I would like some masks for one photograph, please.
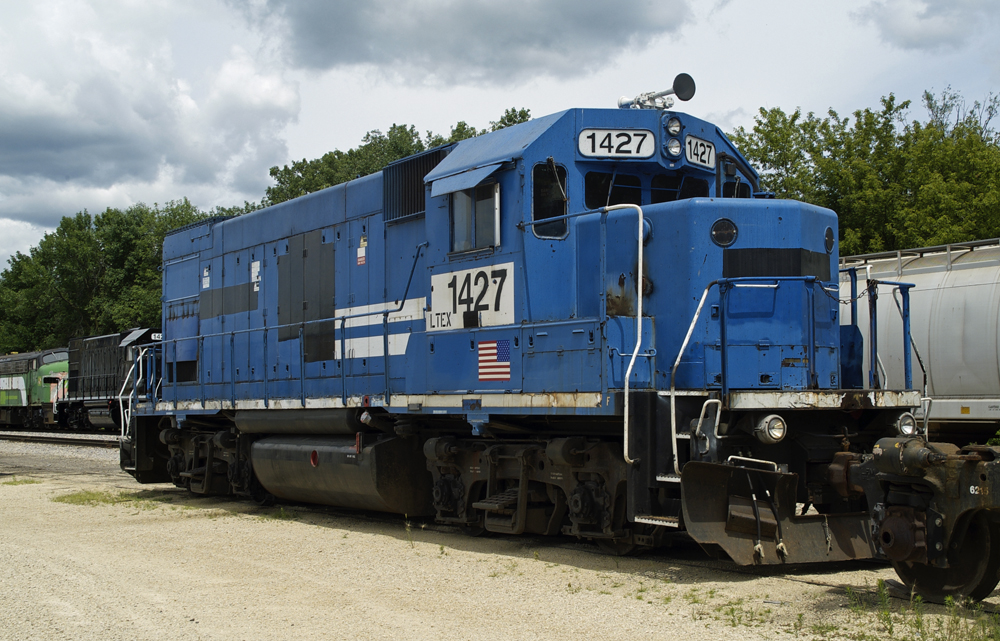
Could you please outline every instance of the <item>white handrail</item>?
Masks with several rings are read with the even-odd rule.
[[[123,398],[126,387],[128,386],[136,367],[136,361],[133,362],[124,380],[118,396],[120,415],[122,420],[121,429],[121,438],[124,439],[126,435],[131,413],[131,398],[134,394],[130,393],[130,403],[128,412],[124,409]],[[137,359],[139,366],[138,376],[141,380],[142,372],[142,361],[147,349],[141,349]],[[133,385],[133,392],[136,390]]]
[[[631,465],[635,462],[629,455],[629,379],[641,346],[642,338],[643,258],[643,246],[645,238],[644,217],[640,206],[632,204],[621,204],[603,208],[608,212],[623,209],[635,209],[638,215],[638,245],[637,303],[636,326],[636,343],[625,375],[624,386],[624,396],[623,451],[625,462]]]
[[[676,427],[676,400],[675,375],[687,346],[693,333],[694,329],[710,290],[718,281],[713,281],[706,286],[693,318],[690,324],[676,359],[671,372],[670,402],[671,404],[671,430],[672,448],[675,450],[673,460],[675,474],[680,475],[679,459],[676,444],[677,440],[676,436],[677,432]]]

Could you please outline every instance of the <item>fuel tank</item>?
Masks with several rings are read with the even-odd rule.
[[[251,453],[252,464],[261,485],[270,493],[281,499],[334,506],[421,516],[435,514],[431,504],[431,475],[427,470],[420,440],[415,438],[390,437],[365,445],[362,436],[268,436],[253,443]]]
[[[913,341],[913,383],[919,389],[926,378],[926,395],[933,399],[929,412],[931,422],[967,422],[1000,421],[1000,240],[971,243],[844,258],[840,267],[857,267],[859,293],[865,289],[867,278],[912,283],[916,286],[911,291],[911,333]],[[877,332],[879,369],[884,388],[901,387],[903,379],[903,348],[900,340],[902,321],[897,305],[899,294],[883,286],[877,305]],[[862,295],[858,301],[858,323],[865,340],[864,380],[868,382],[870,326],[867,298]],[[847,300],[850,294],[849,275],[841,273],[841,300]],[[850,306],[841,305],[841,317],[846,325],[850,319]]]

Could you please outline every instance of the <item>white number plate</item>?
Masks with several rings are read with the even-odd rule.
[[[685,153],[688,162],[714,169],[715,167],[715,148],[714,143],[691,136],[686,136]]]
[[[431,310],[426,313],[427,331],[434,331],[464,328],[467,315],[472,314],[478,327],[514,324],[514,283],[513,262],[479,267],[471,269],[432,275]]]
[[[583,156],[590,157],[615,158],[648,158],[654,155],[655,149],[655,137],[652,131],[646,130],[590,129],[585,129],[580,132],[578,139],[578,150]]]

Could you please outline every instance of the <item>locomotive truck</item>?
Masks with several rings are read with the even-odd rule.
[[[202,221],[172,232],[163,246],[163,338],[139,351],[133,412],[122,444],[121,465],[141,483],[170,481],[195,493],[287,500],[428,516],[474,535],[484,532],[562,534],[590,539],[611,552],[626,553],[684,535],[740,564],[798,563],[879,557],[891,560],[904,582],[930,598],[952,595],[982,598],[997,584],[1000,541],[988,490],[994,485],[993,449],[926,442],[911,411],[921,403],[907,367],[889,390],[865,368],[859,323],[842,323],[839,298],[837,217],[832,211],[759,193],[758,175],[716,125],[673,109],[673,97],[690,99],[695,83],[682,73],[671,90],[621,100],[618,109],[572,109],[402,159],[379,172],[240,217]],[[898,293],[907,319],[909,282],[872,280],[865,295]],[[893,339],[909,354],[906,327]]]

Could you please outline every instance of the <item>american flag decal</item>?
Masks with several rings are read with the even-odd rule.
[[[510,381],[510,340],[497,340],[478,342],[479,376],[479,381]]]

